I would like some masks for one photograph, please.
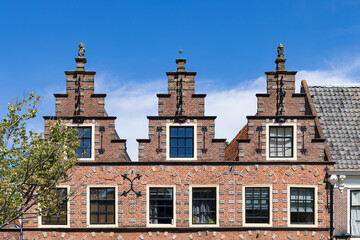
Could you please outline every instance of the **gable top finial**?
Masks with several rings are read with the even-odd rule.
[[[85,46],[83,42],[80,42],[78,49],[78,58],[84,58],[85,56]]]
[[[280,42],[277,48],[278,58],[284,58],[284,45],[281,43]]]
[[[279,71],[285,70],[285,66],[286,58],[284,56],[284,45],[281,43],[280,42],[277,48],[277,53],[278,53],[277,57],[275,61],[276,65],[276,70],[281,70]]]

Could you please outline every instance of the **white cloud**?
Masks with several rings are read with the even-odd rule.
[[[154,80],[145,82],[129,81],[119,81],[118,79],[104,75],[99,75],[96,80],[96,86],[97,92],[105,92],[107,95],[105,108],[110,116],[117,116],[116,129],[120,138],[127,139],[127,150],[130,157],[135,162],[138,158],[138,144],[136,139],[148,138],[148,120],[145,116],[153,115],[157,115],[157,93],[166,93],[167,81],[165,80]]]
[[[324,70],[313,70],[315,71],[302,70],[297,73],[296,77],[298,81],[296,87],[299,88],[301,80],[305,79],[309,85],[339,85],[356,84],[360,82],[359,73],[360,75],[360,58],[356,58],[351,60],[351,62],[344,63],[339,65],[338,63],[330,62],[326,63],[330,66],[330,69]]]
[[[227,141],[231,141],[235,136],[247,122],[246,116],[255,114],[257,107],[255,93],[262,93],[266,92],[266,77],[260,77],[253,81],[248,81],[241,84],[230,89],[219,91],[211,90],[207,92],[207,97],[205,105],[207,115],[213,115],[217,116],[215,128],[217,138],[227,138]],[[217,89],[213,87],[210,89]]]

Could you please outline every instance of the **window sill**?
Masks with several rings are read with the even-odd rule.
[[[52,225],[48,224],[50,225],[40,225],[39,223],[38,228],[42,228],[46,229],[47,228],[70,228],[70,227],[69,223],[68,225],[55,225],[57,224]]]
[[[294,157],[295,158],[274,158],[266,157],[266,160],[269,161],[295,161],[298,159]]]
[[[176,226],[176,224],[147,224],[146,227],[153,228],[175,228]]]
[[[190,223],[190,227],[193,228],[200,228],[215,227],[219,227],[219,226],[218,222],[217,224],[194,224]]]
[[[319,226],[316,224],[290,224],[289,222],[288,227],[291,228],[316,228]]]
[[[263,224],[249,223],[243,223],[243,227],[272,227],[272,224]]]
[[[165,160],[170,161],[195,161],[198,159],[196,158],[168,158]]]
[[[118,225],[116,224],[89,224],[91,225],[87,225],[87,227],[96,228],[109,228],[118,227]]]
[[[78,158],[78,161],[93,161],[96,159],[92,158]]]

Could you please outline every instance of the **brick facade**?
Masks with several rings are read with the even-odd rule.
[[[44,119],[63,118],[67,124],[93,124],[95,131],[95,155],[92,161],[80,160],[76,166],[71,180],[63,185],[76,192],[76,196],[69,201],[69,227],[49,226],[45,227],[39,226],[39,218],[30,218],[26,220],[24,233],[27,239],[186,239],[291,239],[328,239],[329,233],[328,192],[325,183],[326,169],[332,169],[332,162],[327,161],[326,145],[323,139],[318,137],[318,124],[309,107],[306,93],[295,93],[295,71],[285,71],[285,58],[276,59],[277,71],[267,72],[267,93],[258,95],[258,113],[254,116],[248,116],[248,123],[225,150],[224,139],[215,139],[215,117],[205,115],[205,94],[195,94],[195,72],[185,71],[185,59],[176,59],[177,71],[168,72],[168,94],[158,94],[159,102],[158,116],[149,116],[149,139],[139,139],[139,162],[129,161],[126,151],[125,140],[119,139],[114,127],[114,117],[108,117],[104,108],[104,94],[94,94],[94,71],[84,71],[85,59],[76,58],[77,71],[66,71],[67,89],[66,94],[56,94],[56,116]],[[111,186],[117,189],[116,204],[116,223],[110,226],[100,227],[89,225],[89,190],[90,186]],[[171,226],[157,228],[156,224],[148,225],[149,202],[147,200],[149,186],[166,186],[172,186],[174,191],[175,223]],[[196,186],[210,186],[217,186],[218,192],[217,197],[216,217],[217,225],[199,226],[191,225],[191,187]],[[270,223],[266,226],[245,224],[245,194],[244,189],[248,186],[264,186],[270,189]],[[294,128],[294,154],[291,160],[267,160],[267,144],[268,138],[266,130],[271,124],[290,125]],[[290,209],[290,187],[307,186],[314,190],[314,223],[309,226],[289,225]],[[181,159],[172,159],[169,154],[169,126],[194,126],[194,155],[191,160]],[[285,93],[283,111],[279,116],[277,104],[278,100],[277,91],[280,78],[283,78]],[[133,189],[142,194],[139,197],[132,190],[125,196],[121,195],[131,188],[130,181],[124,178],[124,174],[131,179],[142,176],[134,181]],[[11,234],[1,232],[3,239],[11,239]],[[105,132],[98,131],[100,126],[105,126]],[[104,153],[100,155],[101,140]],[[305,125],[304,138],[301,129]],[[300,151],[304,147],[307,151]]]

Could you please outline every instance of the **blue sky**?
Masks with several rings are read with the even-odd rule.
[[[4,114],[8,101],[22,95],[29,89],[42,96],[40,115],[54,115],[54,92],[65,92],[65,77],[63,70],[74,70],[78,43],[85,42],[87,62],[86,69],[97,71],[96,86],[98,92],[108,93],[107,109],[110,114],[118,116],[117,127],[120,137],[129,139],[132,158],[136,159],[136,138],[147,137],[147,115],[156,115],[156,92],[166,92],[166,71],[176,70],[175,58],[179,57],[178,49],[183,48],[188,70],[197,72],[197,93],[208,93],[207,113],[219,116],[217,123],[217,137],[232,138],[245,122],[245,116],[255,112],[255,92],[265,92],[264,71],[274,70],[277,43],[284,43],[288,70],[299,70],[299,76],[314,84],[360,82],[360,1],[352,0],[340,1],[193,1],[182,0],[162,1],[0,1],[0,79],[3,85],[0,98],[0,111]],[[135,126],[140,123],[140,132],[128,131],[119,125]],[[31,125],[41,131],[42,118]],[[239,110],[226,112],[225,106],[234,106]],[[134,105],[138,106],[139,111],[134,113]],[[239,119],[233,122],[228,119]]]

